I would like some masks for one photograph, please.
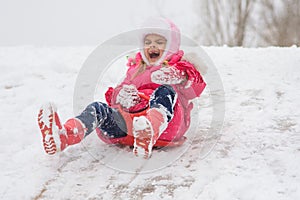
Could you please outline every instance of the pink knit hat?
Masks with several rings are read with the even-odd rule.
[[[160,65],[164,60],[168,60],[173,54],[178,52],[180,44],[180,32],[176,25],[174,23],[167,19],[159,17],[155,17],[147,19],[143,24],[140,30],[140,36],[139,40],[140,44],[140,49],[144,48],[144,38],[149,34],[157,34],[163,36],[167,41],[166,48],[162,56],[154,65],[155,66]],[[146,57],[142,49],[141,54],[143,59],[146,63],[148,65],[150,65],[149,62]]]

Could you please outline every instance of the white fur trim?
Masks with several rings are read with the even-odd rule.
[[[144,53],[144,37],[145,39],[146,35],[153,34],[157,34],[163,36],[167,41],[166,47],[160,59],[153,64],[151,65],[153,66],[157,66],[163,62],[163,61],[167,55],[168,52],[170,48],[171,42],[171,27],[170,25],[165,19],[161,18],[149,18],[148,20],[144,22],[141,28],[140,33],[140,49],[142,58],[149,67],[150,64]]]

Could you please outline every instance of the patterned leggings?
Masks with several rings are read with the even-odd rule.
[[[90,134],[94,130],[98,127],[102,132],[107,134],[110,138],[116,138],[125,137],[127,134],[127,129],[125,121],[122,116],[118,110],[110,107],[106,104],[101,102],[93,102],[85,108],[85,110],[78,116],[76,118],[80,119],[87,129],[86,136]],[[168,85],[162,85],[156,89],[150,98],[150,108],[161,108],[165,111],[169,122],[172,118],[174,113],[174,106],[176,102],[177,97],[176,93],[172,87]]]

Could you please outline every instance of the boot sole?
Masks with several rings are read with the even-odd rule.
[[[138,130],[134,128],[133,128],[134,144],[133,153],[137,156],[142,156],[146,159],[147,159],[151,156],[153,144],[154,130],[153,132],[152,126],[150,122],[147,118],[142,116],[138,118],[145,120],[146,125],[145,128]],[[140,122],[137,121],[133,121],[133,127],[136,127],[135,123],[136,124]]]
[[[56,108],[53,104],[49,103],[44,105],[43,105],[39,111],[38,116],[38,123],[42,136],[42,140],[44,149],[47,154],[52,155],[60,151],[60,141],[58,132],[57,134],[53,134],[53,133],[58,131],[59,127],[61,127],[61,125],[58,116],[56,112]]]

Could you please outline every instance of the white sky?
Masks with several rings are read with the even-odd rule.
[[[25,0],[0,0],[0,46],[13,45],[96,45],[107,39],[124,31],[128,31],[137,28],[141,22],[150,16],[156,16],[161,14],[175,22],[184,34],[190,36],[192,35],[192,28],[195,24],[193,18],[195,14],[191,7],[193,0],[121,0]]]

